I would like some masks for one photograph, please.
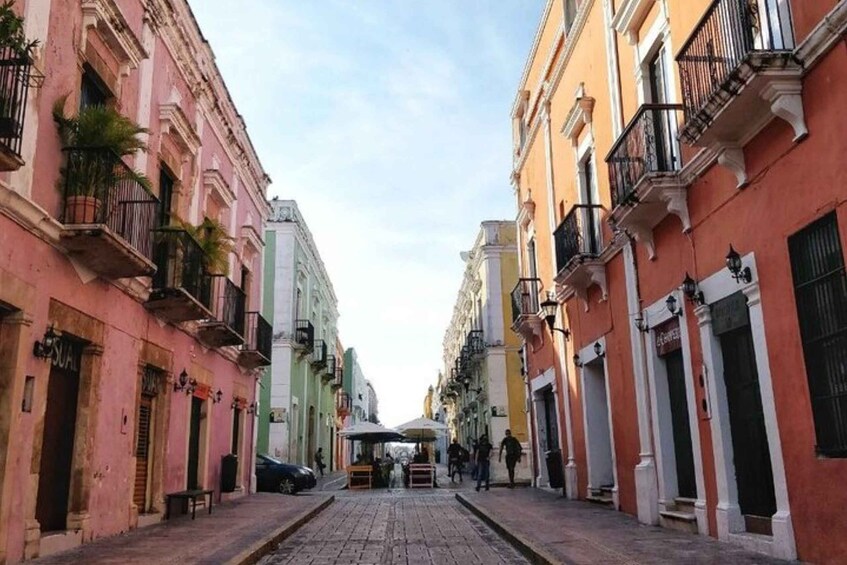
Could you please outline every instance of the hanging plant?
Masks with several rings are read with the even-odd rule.
[[[0,50],[8,48],[12,50],[15,55],[22,58],[31,59],[34,50],[38,44],[37,40],[29,41],[26,36],[24,30],[24,19],[13,11],[14,0],[4,0],[0,5]]]

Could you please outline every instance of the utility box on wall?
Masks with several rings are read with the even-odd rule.
[[[287,410],[284,408],[273,408],[270,412],[270,423],[285,423],[287,419]]]

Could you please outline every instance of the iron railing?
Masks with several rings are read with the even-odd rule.
[[[635,190],[641,180],[647,175],[653,173],[666,173],[681,170],[681,157],[680,148],[676,137],[678,129],[678,114],[683,105],[655,104],[644,104],[638,111],[619,137],[606,158],[609,170],[613,207],[637,202]]]
[[[213,300],[211,309],[214,317],[240,336],[244,337],[244,332],[246,308],[246,296],[243,290],[236,285],[224,275],[212,275]]]
[[[151,301],[162,297],[171,290],[182,289],[207,308],[211,308],[212,298],[212,279],[205,271],[205,254],[199,244],[189,233],[182,229],[165,227],[153,230],[154,249],[153,260],[157,267],[152,283]]]
[[[31,76],[32,60],[12,47],[7,46],[0,48],[0,144],[19,159],[25,120],[26,107]]]
[[[753,52],[770,52],[783,54],[787,57],[791,55],[795,44],[791,19],[791,10],[789,1],[765,0],[714,0],[680,51],[677,57],[681,76],[687,131],[690,123],[700,128],[707,127],[713,117],[713,112],[703,112],[715,96],[726,97],[736,94],[743,85],[738,72]]]
[[[259,312],[247,312],[246,317],[243,351],[256,351],[270,361],[272,354],[273,333],[271,324],[263,318]]]
[[[477,355],[485,352],[485,343],[483,335],[483,330],[471,330],[467,335],[466,340],[466,344],[469,348],[471,355]]]
[[[537,278],[521,278],[511,293],[512,313],[512,322],[515,323],[522,317],[537,314],[540,309],[539,293],[541,280]]]
[[[318,339],[314,341],[312,353],[311,362],[314,367],[321,369],[325,367],[327,362],[327,345],[324,340]]]
[[[139,176],[126,165],[115,152],[98,148],[65,148],[66,163],[63,169],[63,205],[62,221],[65,225],[94,224],[105,225],[145,257],[152,258],[153,238],[152,230],[157,226],[158,199],[150,193]]]
[[[333,378],[335,375],[336,359],[335,355],[331,354],[326,356],[326,366],[325,370],[326,374]]]
[[[334,371],[335,379],[334,384],[337,386],[343,386],[343,368],[336,363],[335,373]]]
[[[337,410],[349,412],[351,409],[352,403],[350,395],[346,392],[338,392],[336,399],[336,406]]]
[[[567,267],[572,260],[577,257],[598,257],[601,250],[601,231],[600,216],[601,206],[590,204],[579,204],[573,206],[571,210],[554,232],[554,237],[557,265],[557,270],[560,272]]]
[[[314,327],[309,320],[296,320],[295,325],[295,342],[303,346],[310,351],[314,348]]]

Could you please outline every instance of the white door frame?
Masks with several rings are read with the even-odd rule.
[[[752,283],[739,285],[725,267],[698,284],[709,305],[740,290],[746,295],[753,342],[773,476],[777,510],[772,519],[773,536],[770,540],[744,535],[747,529],[739,507],[725,382],[723,376],[723,362],[720,342],[712,330],[711,308],[707,305],[695,309],[699,324],[705,374],[708,378],[711,410],[711,423],[718,498],[716,516],[718,538],[784,559],[795,559],[797,555],[789,504],[784,462],[781,446],[767,345],[755,255],[751,252],[742,258],[743,264],[752,270]]]
[[[644,317],[651,331],[643,334],[647,356],[648,390],[650,395],[651,413],[658,481],[659,498],[658,500],[659,510],[668,510],[678,493],[672,425],[670,418],[670,408],[667,387],[667,370],[665,364],[656,351],[655,328],[670,320],[673,316],[667,308],[666,301],[667,297],[663,297],[646,308]],[[683,316],[680,320],[680,338],[683,358],[687,405],[695,470],[695,478],[697,495],[694,508],[699,534],[708,535],[708,519],[707,515],[705,486],[695,380],[692,364],[688,326]],[[674,289],[669,295],[673,295],[681,309],[685,300],[679,289]]]
[[[591,490],[600,486],[591,484],[592,475],[591,462],[591,446],[588,419],[588,407],[586,403],[586,378],[584,366],[595,361],[599,358],[594,349],[594,344],[599,342],[602,348],[601,353],[605,358],[606,340],[604,335],[578,352],[581,366],[577,368],[579,374],[581,389],[580,397],[582,405],[584,437],[586,454],[587,482],[586,496],[592,496]],[[614,508],[619,509],[619,487],[612,410],[612,402],[609,385],[609,372],[608,363],[603,358],[603,374],[607,405],[607,411],[614,485],[612,489]]]
[[[560,416],[560,403],[557,391],[557,380],[555,376],[555,367],[549,367],[543,374],[531,380],[531,385],[532,399],[535,415],[535,424],[537,427],[542,425],[543,421],[546,417],[546,412],[543,408],[543,393],[548,387],[552,389],[554,399],[557,425],[557,432],[560,449],[562,445],[562,424]],[[546,464],[543,458],[545,451],[540,445],[533,445],[537,453],[539,467],[536,479],[536,487],[549,488],[549,477],[547,471]],[[536,443],[541,433],[537,433],[535,436]]]

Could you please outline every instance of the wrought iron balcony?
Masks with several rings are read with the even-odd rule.
[[[342,388],[343,388],[343,368],[340,366],[336,366],[334,373],[334,379],[331,386],[331,390],[334,392]]]
[[[541,281],[537,278],[521,278],[511,293],[512,313],[512,320],[513,326],[519,322],[523,317],[538,315],[540,309],[539,293]]]
[[[248,312],[246,316],[244,342],[240,350],[238,362],[243,368],[252,369],[262,366],[271,365],[273,333],[271,324],[264,319],[259,312]]]
[[[244,334],[246,302],[246,296],[243,291],[225,276],[215,274],[212,278],[212,318],[203,321],[198,328],[198,337],[206,346],[213,347],[236,346],[244,343]]]
[[[707,145],[714,140],[741,140],[748,128],[784,94],[799,96],[801,67],[792,54],[795,46],[789,1],[761,2],[746,0],[714,0],[680,51],[677,60],[680,70],[685,111],[685,124],[681,132],[682,139],[691,144]],[[796,78],[798,83],[786,91],[786,79]],[[805,133],[805,124],[800,132],[797,124],[792,124],[798,136]],[[707,130],[714,130],[704,139]]]
[[[325,371],[321,378],[324,383],[327,384],[335,379],[335,371],[336,359],[334,355],[331,354],[326,356],[326,364],[324,370]]]
[[[69,254],[99,274],[110,279],[152,275],[157,267],[152,260],[153,246],[153,230],[157,224],[158,199],[151,194],[139,176],[133,171],[112,151],[94,148],[74,148],[65,150],[66,163],[62,171],[63,181],[62,244]]]
[[[327,361],[327,345],[324,340],[318,339],[314,341],[311,358],[311,364],[316,370],[320,370],[326,367]]]
[[[469,349],[471,356],[473,357],[484,354],[486,347],[483,335],[483,330],[472,330],[467,334],[466,341],[466,345]]]
[[[25,114],[29,88],[31,80],[32,63],[29,57],[20,54],[18,50],[8,46],[0,48],[0,171],[11,171],[19,168],[25,163],[20,155],[25,119]]]
[[[336,408],[340,415],[348,415],[351,411],[352,405],[352,401],[350,395],[346,392],[339,392],[336,397]]]
[[[309,320],[296,320],[295,325],[295,342],[309,352],[313,351],[314,345],[314,327]]]
[[[570,288],[587,303],[587,289],[593,284],[600,286],[605,299],[607,293],[606,289],[605,266],[599,257],[603,249],[600,218],[601,206],[580,204],[573,206],[554,233],[554,240],[558,273],[555,280],[558,285]]]
[[[211,318],[212,292],[212,279],[206,272],[204,263],[205,255],[198,242],[185,230],[174,228],[160,228],[154,231],[153,255],[156,266],[151,292],[145,307],[159,316],[174,323]]]

